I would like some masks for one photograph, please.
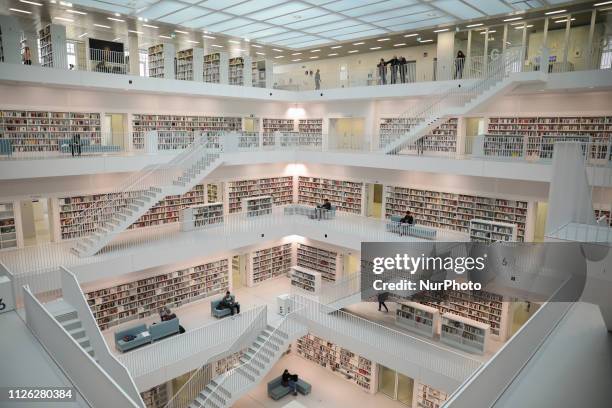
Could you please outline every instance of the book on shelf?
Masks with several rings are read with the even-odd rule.
[[[292,265],[292,244],[288,243],[254,251],[249,254],[250,262],[249,287],[251,286],[282,275],[287,275]]]
[[[235,57],[229,59],[229,85],[244,85],[244,77],[245,61],[244,57]]]
[[[203,228],[210,226],[218,225],[223,223],[223,203],[209,203],[207,204],[203,204],[192,206],[185,208],[180,211],[179,220],[181,224],[181,231],[190,231]]]
[[[241,212],[243,208],[243,201],[245,198],[262,196],[272,196],[272,204],[276,206],[289,204],[293,203],[293,176],[282,176],[277,177],[231,181],[227,183],[228,197],[229,213]]]
[[[299,176],[298,181],[298,203],[316,206],[322,204],[327,198],[331,203],[339,211],[361,214],[362,204],[362,192],[364,184],[361,182],[355,182],[314,177]]]
[[[471,352],[479,354],[484,354],[488,343],[489,325],[464,317],[447,312],[443,314],[441,318],[440,341],[446,344]]]
[[[409,329],[410,330],[433,338],[435,334],[439,331],[439,312],[436,308],[424,305],[417,302],[403,301],[404,302],[399,302],[396,311],[396,324]]]
[[[441,408],[444,404],[448,397],[447,393],[436,389],[428,385],[419,382],[417,387],[417,391],[416,400],[418,408]]]
[[[290,281],[292,286],[301,290],[308,294],[315,295],[319,294],[321,288],[322,282],[322,278],[321,273],[310,269],[299,266],[292,266],[290,272]]]
[[[18,244],[16,226],[16,222],[13,204],[12,202],[7,202],[1,203],[0,201],[0,249],[16,248]]]
[[[243,198],[243,203],[242,205],[245,211],[246,217],[251,217],[260,216],[272,213],[273,200],[272,196],[258,196],[254,197],[247,197]]]
[[[479,219],[472,219],[470,222],[470,228],[469,232],[471,241],[476,242],[488,243],[499,242],[509,242],[516,241],[517,235],[517,228],[516,224]]]
[[[405,148],[408,150],[415,150],[420,149],[426,152],[456,152],[457,146],[457,138],[458,118],[450,118],[421,138],[418,144],[414,143]],[[396,117],[398,118],[381,118],[379,125],[379,134],[380,148],[385,146],[406,134],[415,126],[421,123],[417,118]]]
[[[298,243],[297,248],[297,265],[306,268],[320,272],[323,280],[327,282],[334,282],[341,264],[340,254],[336,252],[327,250],[309,245]]]

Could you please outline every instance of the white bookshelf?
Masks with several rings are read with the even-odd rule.
[[[451,346],[462,349],[469,352],[480,354],[484,354],[487,345],[489,332],[489,325],[450,313],[444,313],[441,318],[441,322],[440,341]]]
[[[163,383],[148,390],[141,393],[141,396],[147,408],[161,408],[165,407],[169,400],[168,383]]]
[[[268,84],[268,80],[267,76],[271,74],[271,65],[268,60],[258,60],[252,62],[252,87],[266,88]]]
[[[408,210],[412,212],[417,224],[433,227],[469,233],[470,220],[474,218],[491,221],[515,224],[517,236],[516,240],[520,242],[525,241],[525,233],[527,224],[528,202],[520,200],[512,200],[501,198],[478,196],[396,186],[386,186],[385,197],[385,214],[386,218],[396,215],[402,215]]]
[[[245,62],[245,57],[235,57],[229,59],[229,85],[244,85],[245,81],[245,66],[249,66]]]
[[[227,52],[217,52],[210,54],[204,56],[203,69],[203,81],[209,83],[219,83],[226,84],[228,83],[229,67],[229,60]]]
[[[183,269],[157,275],[87,292],[85,296],[101,330],[105,329],[130,320],[143,318],[158,313],[162,306],[177,307],[190,302],[224,292],[229,289],[229,276],[228,259],[222,259],[217,261],[199,264]]]
[[[327,250],[309,245],[298,243],[297,248],[297,265],[303,267],[320,272],[323,280],[329,282],[334,282],[338,276],[342,273],[341,268],[342,263],[340,254],[336,252]]]
[[[206,116],[163,115],[149,114],[134,114],[132,121],[132,140],[133,148],[137,150],[144,150],[144,141],[145,133],[154,130],[158,132],[158,150],[170,150],[186,148],[201,132],[223,132],[240,131],[242,128],[242,117]]]
[[[297,353],[302,357],[332,371],[351,383],[355,384],[363,390],[369,393],[376,393],[377,366],[372,361],[341,347],[322,338],[309,334],[302,337],[297,340]]]
[[[362,210],[362,201],[364,184],[361,182],[355,182],[314,177],[310,177],[300,176],[298,180],[298,202],[301,204],[306,204],[314,206],[323,204],[325,198],[329,199],[331,203],[337,210],[357,214],[361,214]]]
[[[12,202],[0,202],[0,249],[16,248],[18,245],[17,230],[14,206]]]
[[[450,117],[447,121],[437,127],[430,133],[421,138],[421,147],[424,152],[456,152],[458,119]],[[379,124],[379,134],[380,146],[383,147],[393,141],[409,132],[415,126],[420,122],[414,118],[403,118],[381,118]],[[416,150],[417,146],[415,143],[407,147],[407,150]]]
[[[243,355],[245,353],[241,350],[224,357],[223,357],[216,361],[214,363],[213,369],[216,376],[223,374],[232,369],[240,365],[240,359]]]
[[[204,60],[203,49],[199,48],[191,48],[184,50],[178,51],[176,55],[176,70],[175,77],[179,80],[187,80],[191,81],[194,80],[199,81],[203,80],[203,74]]]
[[[474,242],[490,243],[499,241],[506,242],[516,241],[517,235],[517,228],[515,224],[506,223],[479,219],[470,220],[470,228],[469,230],[470,240]]]
[[[227,182],[229,213],[234,213],[242,211],[242,203],[244,198],[270,195],[274,205],[284,205],[293,203],[293,176],[286,176],[284,177],[277,177],[242,180]]]
[[[249,261],[250,269],[248,286],[252,286],[265,281],[288,273],[292,264],[292,245],[289,243],[254,251],[249,254],[250,262]]]
[[[174,45],[167,43],[163,43],[152,46],[148,48],[149,77],[154,78],[175,78],[174,64],[176,55]]]
[[[443,404],[444,404],[448,397],[447,393],[436,389],[428,385],[419,382],[417,386],[417,393],[416,398],[417,408],[441,408]]]
[[[611,227],[612,227],[612,204],[604,205],[598,204],[594,204],[595,210],[594,208],[595,216],[596,220],[600,219],[603,216],[605,216],[605,221],[600,222],[600,225],[607,225]]]
[[[380,118],[379,125],[379,147],[384,147],[398,138],[406,134],[413,127],[419,124],[421,122],[415,118],[399,117],[389,117],[385,118]]]
[[[102,145],[100,113],[76,112],[24,111],[20,110],[0,110],[0,139],[10,140],[14,152],[59,152],[62,144],[71,143],[72,137],[79,135],[82,144],[87,140],[90,145]]]
[[[300,133],[321,134],[323,133],[323,119],[298,119],[298,130]]]
[[[38,31],[38,36],[40,55],[40,63],[42,67],[63,68],[67,68],[66,37],[66,26],[54,24],[50,24]]]
[[[116,200],[116,204],[107,207],[108,201],[115,199],[116,193],[93,194],[58,198],[59,208],[60,234],[59,239],[70,239],[91,233],[95,228],[94,224],[98,219],[85,219],[83,212],[91,208],[106,208],[105,213],[110,215],[127,205],[127,199]],[[141,228],[165,224],[179,221],[180,212],[185,208],[205,203],[205,193],[203,185],[196,185],[191,191],[179,196],[167,196],[156,204],[128,228]],[[140,196],[140,191],[134,191],[129,193],[130,198],[136,198]]]
[[[264,146],[270,146],[276,144],[276,132],[285,133],[291,133],[295,132],[295,120],[291,119],[283,119],[263,118],[262,125],[262,141]]]
[[[322,281],[322,276],[319,272],[299,266],[292,266],[290,271],[291,285],[297,288],[310,294],[316,295],[320,293]]]
[[[244,208],[245,214],[248,217],[252,217],[264,215],[272,213],[273,200],[272,196],[257,196],[255,197],[247,197],[243,199],[243,203],[242,207]]]
[[[210,203],[215,203],[221,200],[220,192],[220,187],[218,184],[210,183],[206,185],[207,195],[207,202]]]
[[[223,223],[223,203],[211,203],[207,204],[204,204],[188,207],[181,210],[180,213],[179,220],[181,224],[181,231],[191,231],[195,229],[198,229],[213,225],[218,225]]]
[[[422,335],[432,338],[439,331],[440,317],[439,311],[436,308],[430,307],[416,302],[407,301],[403,302],[399,302],[396,311],[396,324]]]

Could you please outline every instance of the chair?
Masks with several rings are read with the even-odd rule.
[[[228,308],[218,309],[218,307],[222,300],[222,298],[220,299],[212,300],[211,303],[211,315],[217,318],[222,318],[226,316],[231,315],[231,309]]]
[[[291,392],[291,388],[282,385],[282,376],[280,376],[267,383],[268,396],[274,400],[278,400],[287,395]],[[303,395],[308,395],[311,391],[312,385],[299,378],[296,384],[297,391]]]
[[[144,335],[143,333],[147,332],[147,328],[146,324],[141,324],[136,326],[114,333],[115,343],[116,348],[121,352],[125,352],[140,346],[151,342],[151,335]],[[124,337],[128,335],[136,336],[133,340],[125,341]]]
[[[151,337],[151,341],[156,341],[168,336],[179,333],[179,321],[178,317],[173,319],[155,323],[149,326],[149,330]]]

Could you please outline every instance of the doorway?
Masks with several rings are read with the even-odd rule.
[[[374,218],[381,218],[382,214],[382,206],[383,188],[383,184],[370,184],[370,183],[366,185],[367,197],[367,216]]]
[[[476,136],[481,135],[485,133],[485,123],[484,118],[480,117],[476,117],[472,118],[465,118],[465,145],[464,154],[473,154],[472,147],[473,149],[474,140]]]
[[[522,300],[516,299],[511,301],[510,306],[512,319],[511,320],[511,326],[509,329],[509,333],[508,338],[515,334],[539,308],[541,306],[539,304]]]
[[[103,134],[102,143],[104,145],[111,146],[109,145],[119,146],[119,150],[123,151],[125,144],[125,135],[126,123],[127,119],[125,114],[110,113],[105,115],[105,128],[108,131]]]
[[[232,257],[232,285],[233,291],[240,288],[244,287],[246,284],[246,268],[247,264],[246,259],[246,253],[241,255],[236,255]]]
[[[259,119],[257,118],[251,117],[247,117],[246,119],[245,117],[243,121],[244,125],[244,131],[247,132],[258,132],[259,130]]]
[[[382,365],[379,365],[378,390],[387,396],[409,407],[413,404],[414,383],[413,379]]]
[[[352,150],[360,150],[367,147],[364,139],[365,119],[363,118],[329,118],[329,145],[330,149]]]
[[[33,199],[31,200],[24,200],[20,202],[21,212],[21,217],[24,245],[26,246],[51,242],[51,232],[49,212],[50,204],[49,199]]]
[[[548,207],[548,202],[537,202],[535,229],[534,230],[534,237],[533,242],[544,242],[547,215]]]

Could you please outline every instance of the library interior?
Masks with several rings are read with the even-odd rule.
[[[362,408],[612,407],[612,0],[577,0],[0,0],[0,407],[187,408]],[[491,254],[480,270],[464,272],[445,266],[433,271],[416,264],[410,273],[395,265],[380,275],[372,275],[371,248],[425,248],[437,255]],[[398,289],[406,276],[427,279],[428,285]],[[372,287],[371,279],[384,279],[384,291]]]

